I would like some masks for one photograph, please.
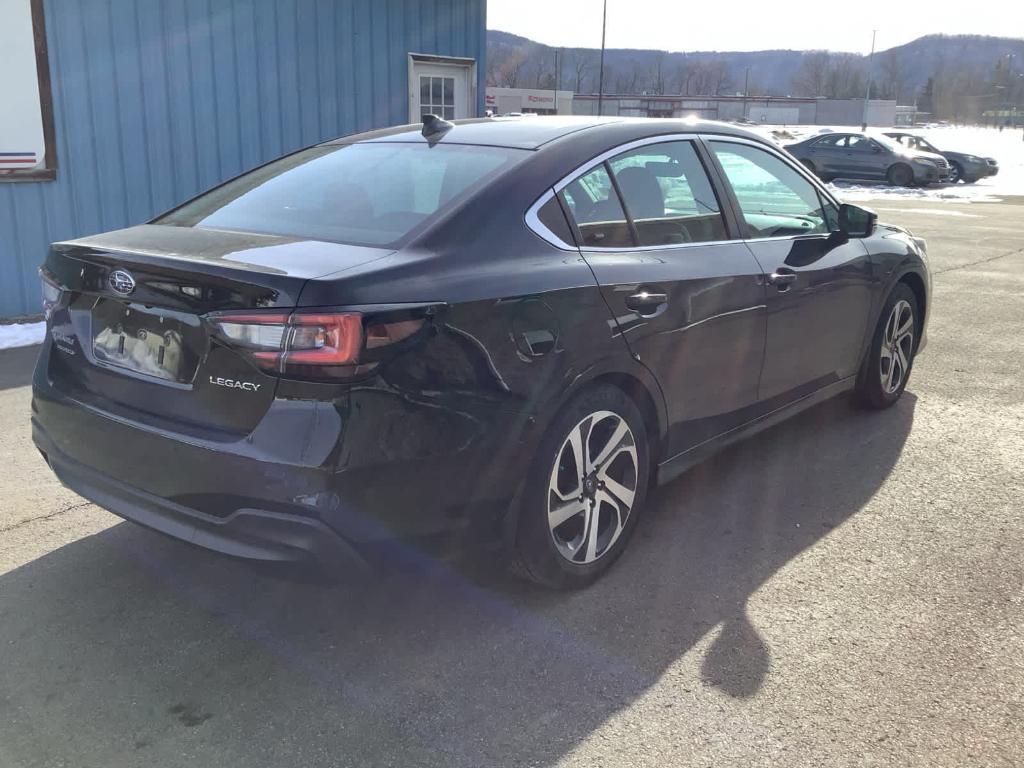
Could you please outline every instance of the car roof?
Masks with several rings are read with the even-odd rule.
[[[731,124],[702,120],[661,118],[638,118],[583,116],[523,116],[469,119],[453,121],[454,127],[436,139],[436,142],[534,149],[572,134],[584,131],[591,135],[605,132],[619,136],[624,133],[635,133],[635,139],[667,133],[707,133],[739,136],[765,142],[765,138],[754,132]],[[410,124],[342,137],[325,143],[329,145],[357,143],[425,143],[421,124]]]

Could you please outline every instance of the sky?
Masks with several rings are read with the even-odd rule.
[[[840,3],[835,0],[768,2],[764,0],[726,0],[716,3],[675,0],[608,0],[607,41],[608,48],[642,48],[672,51],[737,51],[779,49],[817,49],[869,53],[873,29],[877,29],[877,51],[893,47],[931,33],[999,35],[1024,38],[1024,9],[1019,0],[867,0]],[[487,0],[487,27],[516,34],[553,46],[600,48],[602,0]]]

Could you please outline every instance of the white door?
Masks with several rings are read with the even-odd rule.
[[[426,114],[433,114],[448,120],[471,117],[476,115],[473,90],[471,83],[472,65],[426,62],[413,60],[410,69],[410,122],[417,122]]]

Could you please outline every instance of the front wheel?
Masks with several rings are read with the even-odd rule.
[[[950,171],[949,180],[951,184],[955,184],[963,179],[963,170],[960,164],[954,161],[950,165]]]
[[[904,283],[898,283],[889,296],[883,308],[873,336],[871,346],[859,372],[855,392],[856,400],[865,407],[879,409],[890,407],[900,398],[907,384],[911,371],[917,346],[919,323],[917,300],[913,291]]]
[[[622,553],[634,529],[645,500],[649,475],[648,439],[644,420],[634,401],[616,386],[600,385],[582,393],[556,416],[541,442],[521,496],[513,566],[515,572],[542,585],[559,589],[579,588],[589,584],[609,568]]]
[[[903,164],[898,164],[891,167],[887,173],[887,181],[891,186],[908,187],[913,184],[914,178],[912,169],[908,166]]]

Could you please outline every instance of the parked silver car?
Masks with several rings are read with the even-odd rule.
[[[883,180],[894,186],[924,185],[949,180],[949,163],[940,155],[908,148],[886,138],[857,133],[831,132],[814,136],[797,143],[784,147],[811,171],[826,181],[838,178],[849,179]]]

